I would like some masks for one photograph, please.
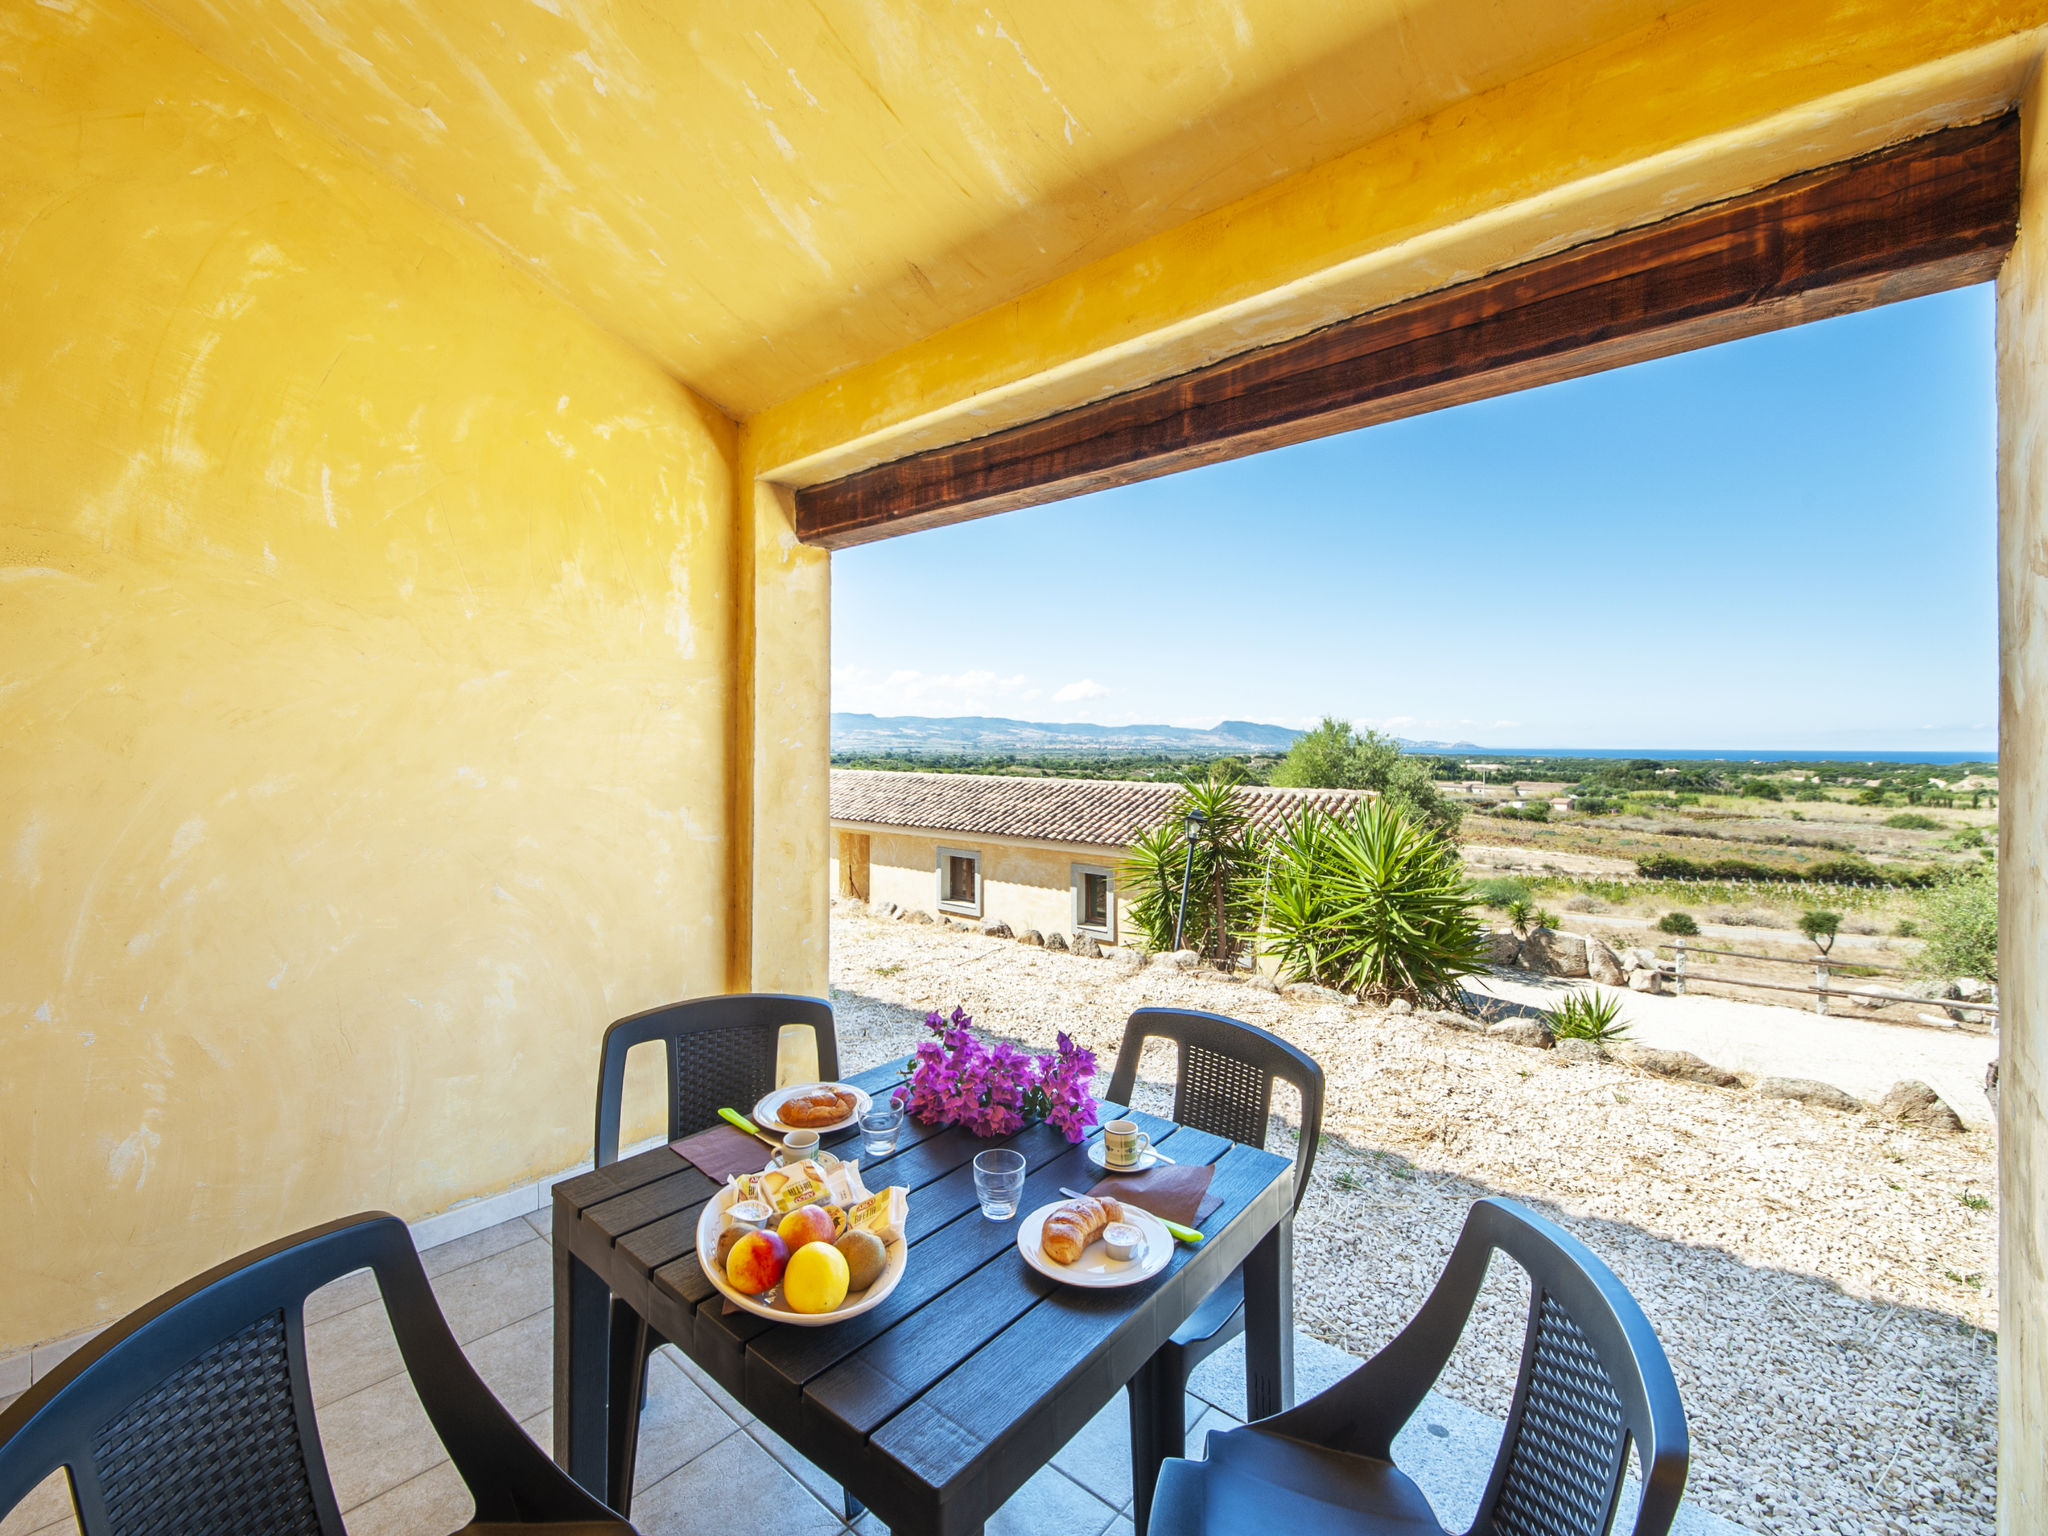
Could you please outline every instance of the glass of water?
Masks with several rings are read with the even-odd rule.
[[[982,1212],[988,1219],[1005,1220],[1015,1217],[1024,1181],[1026,1161],[1022,1153],[1008,1149],[996,1149],[977,1154],[973,1163],[975,1185]]]
[[[904,1114],[901,1106],[878,1100],[867,1113],[860,1117],[859,1123],[864,1151],[871,1156],[887,1155],[894,1151],[899,1137]]]

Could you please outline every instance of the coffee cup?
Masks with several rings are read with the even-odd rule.
[[[786,1166],[817,1156],[819,1151],[819,1133],[814,1130],[800,1129],[785,1133],[782,1150],[776,1154],[775,1161],[779,1164]]]
[[[1129,1120],[1114,1120],[1106,1123],[1103,1128],[1104,1161],[1110,1167],[1132,1167],[1143,1161],[1150,1148],[1150,1136],[1139,1130],[1134,1122]]]

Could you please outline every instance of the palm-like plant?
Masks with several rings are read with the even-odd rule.
[[[1374,801],[1343,817],[1311,810],[1289,822],[1273,840],[1266,944],[1287,975],[1376,998],[1405,997],[1422,1002],[1453,1003],[1461,977],[1484,970],[1488,950],[1456,850],[1385,801]]]
[[[1123,888],[1133,894],[1130,916],[1155,951],[1174,948],[1177,925],[1181,944],[1211,959],[1233,962],[1255,937],[1260,889],[1254,874],[1261,853],[1234,778],[1213,774],[1184,783],[1170,820],[1135,840],[1118,873]],[[1199,816],[1192,840],[1192,861],[1187,831],[1190,815]],[[1184,879],[1186,892],[1185,922],[1180,921]]]
[[[1554,1008],[1542,1012],[1544,1022],[1555,1039],[1582,1039],[1598,1043],[1626,1039],[1627,1027],[1620,1017],[1620,999],[1596,991],[1591,993],[1573,991],[1567,994]]]

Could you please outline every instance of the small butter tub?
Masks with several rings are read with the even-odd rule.
[[[1113,1260],[1128,1261],[1136,1258],[1144,1250],[1145,1238],[1141,1229],[1131,1224],[1119,1222],[1110,1224],[1104,1231],[1102,1237],[1108,1256]]]
[[[743,1232],[758,1230],[770,1224],[774,1214],[768,1203],[757,1201],[741,1201],[732,1205],[727,1212],[729,1222],[732,1227]]]

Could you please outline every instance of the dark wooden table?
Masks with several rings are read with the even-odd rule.
[[[694,1254],[698,1213],[717,1187],[665,1145],[554,1186],[555,1458],[588,1490],[614,1507],[631,1458],[618,1442],[623,1393],[637,1390],[636,1324],[644,1319],[900,1536],[969,1536],[1147,1365],[1152,1353],[1235,1267],[1245,1266],[1250,1413],[1260,1418],[1292,1404],[1291,1242],[1293,1167],[1287,1158],[1137,1114],[1160,1147],[1180,1162],[1214,1164],[1219,1208],[1204,1221],[1205,1244],[1179,1245],[1163,1273],[1136,1287],[1092,1290],[1063,1286],[1030,1269],[1015,1248],[1016,1223],[982,1218],[971,1179],[974,1154],[1008,1144],[1028,1158],[1021,1213],[1058,1198],[1061,1185],[1084,1190],[1099,1178],[1082,1149],[1041,1125],[996,1142],[907,1122],[895,1153],[861,1166],[868,1187],[908,1186],[910,1261],[899,1287],[880,1307],[843,1323],[805,1329],[726,1310]],[[1134,1412],[1134,1478],[1145,1503],[1160,1459],[1147,1451],[1143,1409]],[[899,1080],[900,1062],[851,1078],[876,1094]],[[857,1136],[841,1132],[826,1143],[858,1156]]]

